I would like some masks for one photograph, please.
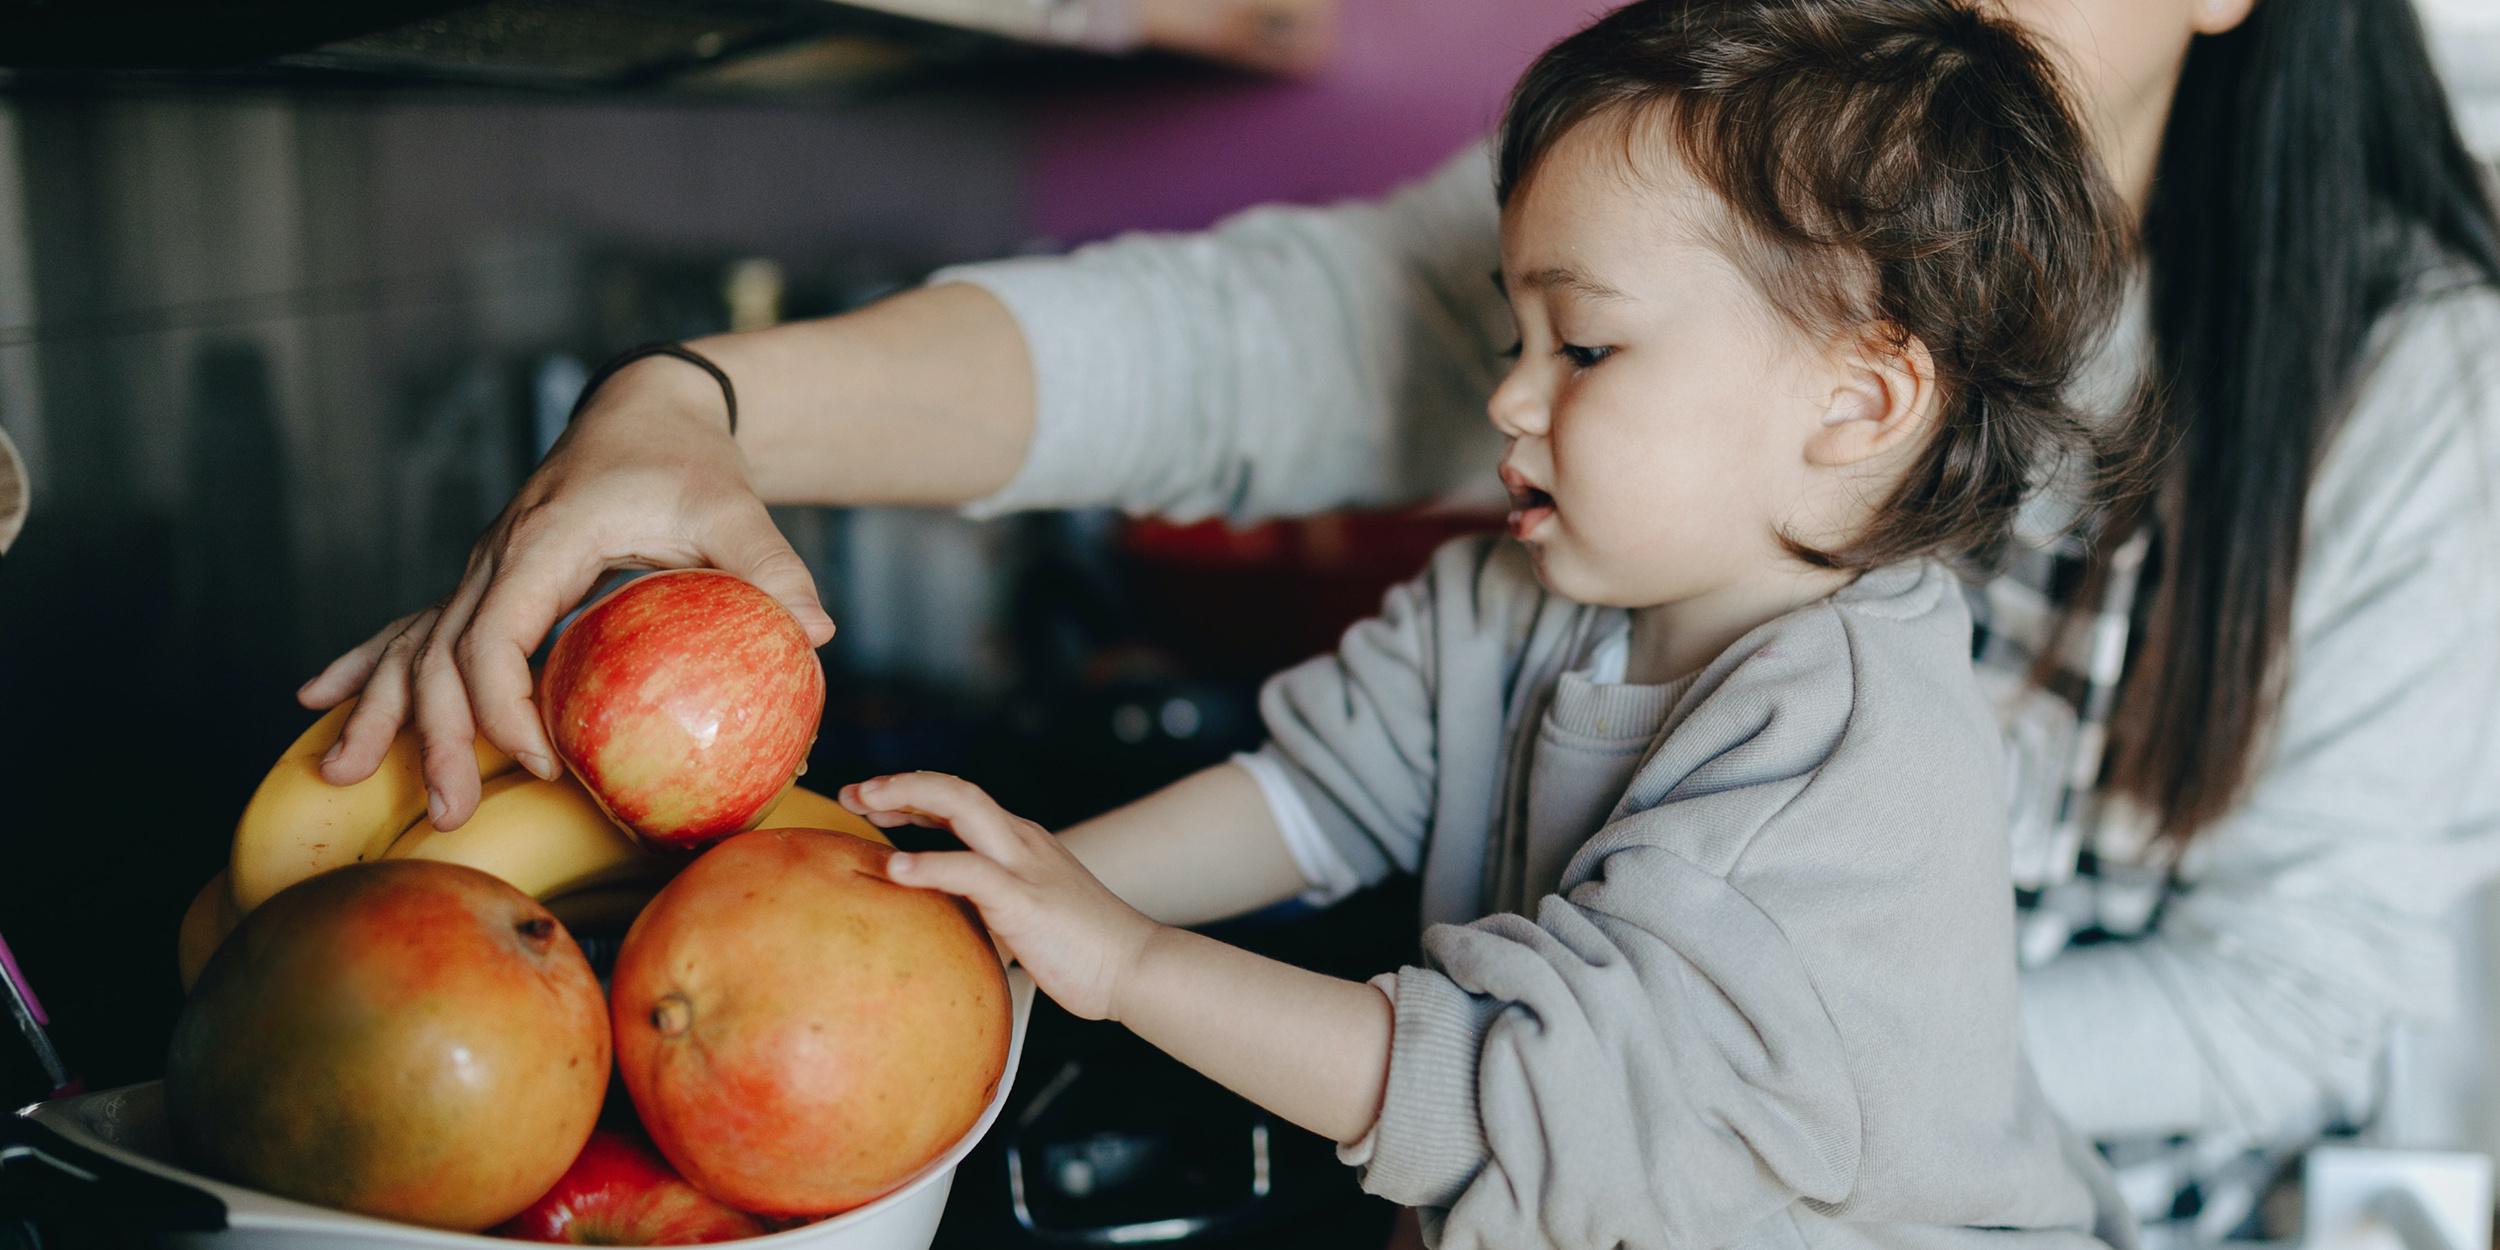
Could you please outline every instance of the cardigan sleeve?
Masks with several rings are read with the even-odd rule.
[[[1367,887],[1394,873],[1418,873],[1445,802],[1444,770],[1459,759],[1462,772],[1480,771],[1492,753],[1455,747],[1449,737],[1500,733],[1502,677],[1530,619],[1547,603],[1519,547],[1482,536],[1451,540],[1438,549],[1422,574],[1386,593],[1381,612],[1347,629],[1338,648],[1271,677],[1261,690],[1260,710],[1272,737],[1257,757],[1287,784],[1296,811],[1279,810],[1279,820],[1308,818],[1336,856]],[[1458,700],[1491,724],[1444,726],[1453,679],[1480,697]],[[1489,787],[1490,778],[1469,777],[1469,792]]]
[[[1189,520],[1220,513],[1236,519],[1414,502],[1476,478],[1489,491],[1501,443],[1484,414],[1511,331],[1509,315],[1489,276],[1498,266],[1498,223],[1486,150],[1473,145],[1432,176],[1382,199],[1320,208],[1272,206],[1249,210],[1199,234],[1132,234],[1063,256],[1024,258],[941,270],[930,281],[975,283],[999,297],[1016,319],[1030,350],[1037,386],[1036,430],[1023,467],[1004,489],[968,509],[976,516],[1037,507],[1109,506]]]
[[[1963,1247],[2000,1232],[2035,1245],[2085,1246],[2103,1220],[2091,1162],[2076,1159],[2021,1060],[1995,721],[1967,675],[1969,623],[1940,568],[1890,599],[1808,609],[1756,632],[1702,672],[1680,721],[1653,748],[1608,823],[1581,848],[1534,918],[1506,913],[1426,932],[1427,966],[1400,970],[1387,1086],[1363,1180],[1366,1190],[1422,1209],[1429,1239],[1446,1250],[1533,1245]]]
[[[2197,837],[2179,866],[2180,889],[2146,938],[2075,948],[2024,976],[2025,1036],[2052,1104],[2081,1131],[2100,1138],[2218,1133],[2255,1143],[2305,1131],[2329,1117],[2366,1112],[2389,1025],[2403,1017],[2436,1017],[2446,1009],[2454,976],[2444,914],[2500,867],[2500,497],[2500,295],[2478,286],[2427,299],[2392,318],[2365,388],[2312,484],[2285,695],[2263,768],[2242,807]]]

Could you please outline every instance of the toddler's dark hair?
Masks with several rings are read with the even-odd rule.
[[[1515,87],[1501,133],[1497,192],[1506,206],[1565,132],[1596,117],[1622,121],[1627,144],[1658,133],[1729,210],[1721,247],[1782,315],[1806,331],[1829,335],[1862,328],[1928,349],[1940,384],[1940,418],[1920,455],[1861,535],[1832,551],[1789,544],[1800,557],[1824,567],[1864,568],[1923,554],[1987,565],[2003,553],[2016,510],[2048,469],[2109,463],[2109,439],[2134,440],[2134,422],[2122,420],[2099,437],[2062,394],[2106,325],[2122,290],[2129,235],[2105,176],[2047,61],[2016,26],[1952,0],[1637,0],[1547,50]]]

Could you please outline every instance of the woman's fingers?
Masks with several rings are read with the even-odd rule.
[[[416,651],[424,645],[439,616],[439,610],[430,608],[401,621],[375,638],[381,644],[364,680],[361,695],[342,732],[318,766],[325,781],[335,785],[351,785],[373,774],[409,713],[411,668]]]
[[[822,606],[810,571],[772,520],[761,502],[750,495],[724,510],[712,522],[715,532],[705,535],[700,547],[714,566],[748,580],[780,602],[790,612],[813,645],[821,647],[832,639],[836,626]]]
[[[467,626],[454,643],[452,655],[478,729],[538,778],[551,779],[561,771],[538,709],[529,658],[566,610],[579,602],[608,570],[608,563],[572,536],[580,531],[524,518],[509,527]]]
[[[313,710],[327,710],[355,695],[365,686],[391,640],[410,626],[421,613],[394,620],[363,643],[334,660],[317,675],[298,688],[297,697],[300,705]]]
[[[444,609],[430,639],[418,653],[412,679],[413,717],[421,739],[423,766],[428,793],[428,814],[437,829],[456,829],[473,812],[481,791],[474,745],[475,731],[468,691],[454,658],[454,648],[484,591],[491,555],[472,561],[471,570]]]

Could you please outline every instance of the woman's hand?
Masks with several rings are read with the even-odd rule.
[[[740,391],[738,438],[731,440],[719,385],[696,365],[665,357],[646,358],[611,376],[474,549],[462,583],[444,603],[391,625],[306,684],[297,696],[308,707],[325,709],[363,692],[344,737],[321,768],[334,785],[370,776],[399,727],[413,720],[423,738],[430,816],[441,829],[465,822],[480,792],[470,742],[479,731],[542,778],[559,771],[533,702],[527,659],[554,624],[610,569],[714,566],[747,578],[783,603],[819,646],[834,633],[804,565],[773,525],[762,503],[950,505],[998,491],[1023,462],[1033,426],[1034,388],[1029,354],[1012,314],[982,287],[953,283],[915,289],[841,316],[707,338],[690,345],[727,370]]]
[[[945,774],[922,772],[877,778],[844,787],[839,796],[843,806],[885,828],[906,824],[949,829],[971,849],[967,852],[896,853],[888,862],[887,874],[897,883],[955,894],[973,903],[1005,951],[1024,966],[1039,988],[1069,1012],[1088,1019],[1116,1019],[1145,949],[1163,927],[1120,900],[1041,826],[1008,813],[977,786]]]
[[[745,460],[729,433],[719,385],[696,366],[664,356],[638,361],[610,378],[472,550],[463,580],[446,602],[393,623],[331,665],[297,692],[304,706],[322,710],[362,693],[343,735],[321,764],[324,779],[344,786],[371,775],[400,726],[413,721],[422,737],[429,817],[439,829],[457,827],[473,812],[480,790],[471,743],[479,731],[542,779],[562,771],[536,710],[528,659],[558,619],[612,569],[714,566],[748,579],[782,602],[817,646],[834,633],[804,564],[775,527],[748,479]]]

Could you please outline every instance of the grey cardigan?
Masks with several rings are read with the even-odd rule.
[[[1558,677],[1619,614],[1544,592],[1516,543],[1482,538],[1453,542],[1333,653],[1276,676],[1262,693],[1270,746],[1330,840],[1369,877],[1421,870],[1429,967],[1399,974],[1390,1082],[1363,1183],[1376,1194],[1426,1209],[1428,1235],[1445,1247],[1960,1246],[1981,1238],[2078,1247],[2130,1236],[2098,1161],[2049,1111],[2019,1046],[2000,741],[1969,664],[1970,619],[1952,574],[1934,564],[1895,565],[1751,632],[1707,667],[1680,698],[1604,827],[1579,850],[1536,916],[1484,915],[1489,866],[1519,832],[1519,780]]]

